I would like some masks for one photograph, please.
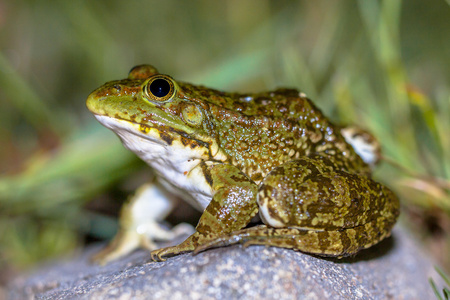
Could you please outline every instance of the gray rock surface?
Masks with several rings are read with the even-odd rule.
[[[438,278],[433,268],[433,263],[415,244],[404,230],[397,227],[392,237],[350,259],[323,259],[290,250],[260,246],[243,247],[239,245],[211,250],[195,255],[187,254],[171,258],[164,262],[158,263],[150,262],[148,252],[138,251],[121,260],[102,267],[89,264],[89,258],[99,247],[91,247],[69,261],[57,262],[39,269],[33,273],[16,278],[9,286],[9,299],[180,299],[371,299],[434,299],[435,297],[428,282],[428,277]]]

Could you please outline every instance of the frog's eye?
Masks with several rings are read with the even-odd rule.
[[[170,77],[163,75],[158,75],[149,79],[144,88],[145,95],[151,100],[159,102],[165,101],[171,98],[175,94],[175,89],[173,81]]]

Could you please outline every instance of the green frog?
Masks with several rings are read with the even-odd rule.
[[[127,79],[108,82],[90,94],[86,105],[99,122],[116,133],[125,147],[132,151],[153,168],[156,174],[156,179],[140,188],[131,200],[122,208],[119,232],[110,244],[94,258],[97,262],[106,263],[139,247],[149,248],[153,261],[161,261],[170,256],[238,243],[265,245],[287,248],[321,256],[342,257],[352,255],[379,242],[389,235],[399,213],[399,201],[391,190],[371,178],[371,170],[379,158],[379,145],[370,134],[354,127],[340,127],[330,122],[305,94],[294,89],[278,89],[273,91],[256,93],[231,93],[177,81],[167,75],[161,74],[152,65],[143,65],[132,68]],[[203,213],[195,229],[185,224],[180,224],[171,229],[160,224],[174,206],[173,196],[181,197]],[[190,236],[179,245],[157,249],[155,240],[170,240],[177,236],[189,232]]]

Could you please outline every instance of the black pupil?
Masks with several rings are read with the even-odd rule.
[[[153,81],[150,86],[150,90],[153,95],[157,97],[164,97],[168,95],[170,91],[170,85],[167,80],[163,79],[157,79]]]

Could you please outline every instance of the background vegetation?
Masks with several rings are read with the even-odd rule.
[[[126,77],[132,66],[148,62],[177,79],[231,91],[260,91],[281,86],[296,87],[305,92],[336,122],[357,124],[372,131],[382,143],[385,159],[374,175],[391,187],[400,195],[403,206],[402,220],[437,260],[448,269],[450,265],[450,97],[450,5],[443,0],[335,1],[271,1],[265,0],[197,1],[32,1],[0,2],[0,268],[3,281],[16,272],[48,258],[68,252],[89,239],[108,238],[114,233],[116,222],[111,214],[148,172],[147,168],[122,146],[114,135],[95,121],[85,107],[84,101],[91,91],[107,81]]]

